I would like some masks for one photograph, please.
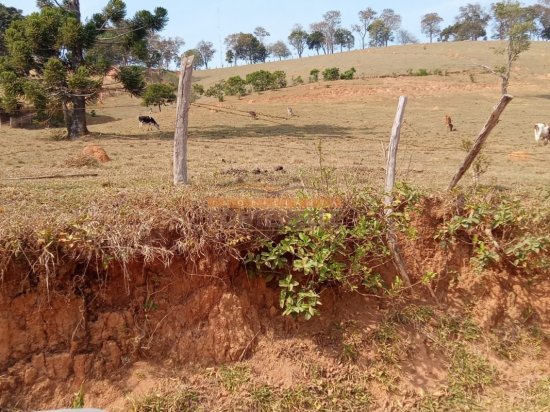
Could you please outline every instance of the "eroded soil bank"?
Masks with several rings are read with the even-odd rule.
[[[79,391],[85,395],[85,405],[116,410],[151,410],[139,405],[137,399],[152,390],[165,394],[185,383],[189,396],[178,410],[300,410],[320,408],[326,410],[415,410],[441,407],[463,409],[471,403],[459,403],[461,393],[474,399],[492,389],[499,400],[499,391],[521,394],[526,382],[543,382],[550,377],[550,283],[548,273],[527,278],[498,265],[480,272],[471,268],[472,245],[460,242],[444,249],[433,237],[445,217],[438,206],[427,200],[413,222],[416,232],[414,239],[402,238],[403,251],[415,288],[398,296],[347,291],[328,285],[321,291],[322,303],[320,316],[309,321],[281,316],[278,281],[249,276],[243,263],[235,258],[207,255],[190,262],[176,256],[169,265],[136,261],[124,265],[112,261],[108,270],[96,270],[82,263],[65,263],[47,276],[37,276],[23,259],[11,260],[0,290],[0,410],[23,410],[70,406]],[[487,369],[474,369],[475,377],[469,377],[472,366],[457,360],[460,353],[466,359],[487,362]],[[397,276],[391,263],[379,270],[388,285]],[[428,271],[439,275],[429,286],[420,280]],[[462,373],[473,380],[469,387],[457,378]]]

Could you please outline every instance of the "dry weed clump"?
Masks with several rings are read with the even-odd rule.
[[[65,263],[83,263],[93,271],[108,270],[111,263],[125,267],[132,262],[160,263],[168,266],[176,254],[194,262],[205,256],[214,259],[225,257],[239,258],[242,245],[260,235],[260,230],[269,230],[269,226],[282,224],[279,216],[284,213],[264,211],[241,211],[224,208],[209,208],[205,201],[181,197],[172,190],[136,191],[125,191],[118,189],[105,188],[96,192],[68,193],[56,201],[48,203],[47,198],[52,198],[52,193],[22,193],[16,190],[6,191],[4,199],[10,203],[10,211],[22,211],[14,216],[0,215],[0,278],[6,276],[11,261],[26,262],[34,274],[50,276],[55,275],[57,269]],[[29,209],[29,201],[34,205],[34,217],[31,222],[23,213]]]
[[[97,159],[91,156],[82,153],[77,155],[69,157],[64,163],[66,167],[73,167],[77,168],[86,167],[99,167],[100,163]]]

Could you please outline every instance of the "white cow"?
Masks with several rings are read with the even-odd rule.
[[[538,142],[542,141],[545,145],[549,143],[550,141],[550,128],[548,124],[542,123],[537,123],[534,127],[534,134],[536,142]]]

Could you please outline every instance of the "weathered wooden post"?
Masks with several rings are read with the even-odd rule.
[[[191,91],[191,82],[194,56],[181,56],[181,72],[179,80],[178,89],[176,111],[176,123],[174,137],[173,176],[174,184],[188,184],[187,163],[187,141],[188,115],[190,103]]]
[[[401,278],[407,287],[411,286],[409,275],[408,277],[406,266],[401,254],[394,228],[394,224],[392,216],[393,189],[395,184],[397,152],[400,138],[400,131],[403,120],[405,107],[407,102],[407,96],[400,96],[396,114],[392,129],[388,151],[386,171],[385,196],[384,201],[385,211],[388,221],[388,230],[387,239],[394,262],[399,272]]]
[[[462,165],[452,179],[448,187],[448,190],[452,190],[458,183],[462,177],[469,168],[479,153],[492,130],[498,123],[500,116],[508,104],[513,98],[513,96],[505,94],[501,98],[499,102],[495,107],[486,123],[466,157]]]

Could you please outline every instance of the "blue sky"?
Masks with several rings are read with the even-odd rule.
[[[370,7],[379,13],[386,8],[391,8],[402,17],[402,28],[412,33],[422,42],[428,41],[420,32],[420,20],[425,13],[436,12],[444,19],[442,27],[452,24],[460,6],[470,3],[478,3],[487,8],[497,0],[457,0],[389,1],[372,0],[364,2],[360,1],[294,0],[253,1],[247,0],[201,0],[190,2],[174,0],[126,0],[129,17],[137,10],[144,9],[152,10],[159,5],[168,10],[169,21],[161,36],[168,37],[180,36],[185,42],[182,51],[195,47],[199,41],[203,40],[212,42],[216,50],[224,49],[223,40],[229,34],[239,32],[252,33],[257,26],[263,26],[271,35],[264,41],[268,44],[281,40],[287,42],[287,38],[293,26],[298,23],[308,30],[311,23],[321,21],[324,13],[330,10],[339,10],[342,14],[342,26],[349,29],[352,24],[358,23],[358,11]],[[19,8],[26,14],[36,11],[35,0],[0,0],[5,5]],[[107,1],[81,0],[81,10],[84,17],[89,16],[103,7]],[[210,66],[219,68],[222,63],[220,54],[216,53]],[[360,39],[356,34],[356,47],[360,47]],[[528,1],[523,4],[533,4],[535,1]]]

